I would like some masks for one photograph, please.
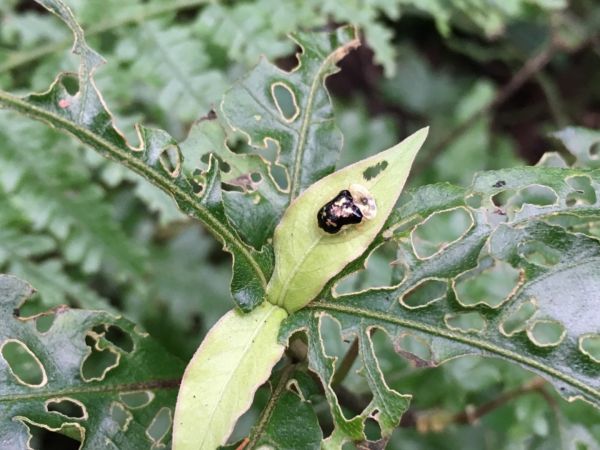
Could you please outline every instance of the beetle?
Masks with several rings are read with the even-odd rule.
[[[377,207],[374,199],[369,192],[364,186],[357,184],[352,184],[349,188],[341,191],[335,197],[320,208],[317,214],[317,219],[318,225],[321,229],[330,234],[337,234],[345,225],[353,225],[361,223],[364,219],[369,220],[375,217],[377,211]]]

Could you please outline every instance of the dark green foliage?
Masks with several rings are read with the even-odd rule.
[[[0,110],[0,270],[26,280],[40,292],[21,306],[21,319],[12,312],[33,292],[26,282],[0,276],[0,347],[1,448],[23,448],[29,428],[38,447],[52,430],[89,448],[149,448],[154,443],[170,444],[170,422],[182,368],[211,324],[234,305],[247,312],[260,302],[276,262],[270,240],[282,214],[300,192],[335,169],[387,148],[416,128],[431,124],[430,140],[419,157],[411,186],[368,251],[332,279],[315,302],[288,318],[280,337],[294,348],[271,380],[270,398],[254,404],[255,428],[238,428],[236,436],[250,436],[250,449],[269,444],[277,448],[336,448],[349,441],[371,448],[589,448],[600,446],[599,405],[600,177],[596,87],[578,82],[571,66],[583,77],[595,73],[592,46],[599,8],[581,1],[565,12],[561,1],[467,2],[277,2],[262,0],[205,4],[200,0],[107,2],[68,1],[77,19],[58,1],[39,0],[62,19],[75,34],[75,58],[67,51],[74,41],[63,22],[25,2],[10,0],[0,6]],[[334,76],[337,62],[358,43],[352,27],[332,28],[331,23],[359,26],[386,78],[359,52],[359,80]],[[521,392],[472,422],[461,416],[508,393]],[[533,68],[524,89],[508,92],[522,66]],[[539,374],[558,390],[530,388],[540,381],[528,372]],[[525,167],[521,157],[534,161],[548,149],[537,167]],[[541,145],[541,130],[560,130]],[[134,396],[133,390],[153,396],[149,404]],[[550,66],[534,66],[548,50]],[[360,86],[367,95],[348,96],[352,87]],[[142,334],[136,323],[144,326],[156,341]],[[568,404],[561,397],[586,399]]]

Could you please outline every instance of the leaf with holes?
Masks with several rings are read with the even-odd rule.
[[[250,176],[257,173],[264,182],[264,188],[259,184],[257,189],[251,189],[250,195],[229,194],[225,196],[235,207],[230,208],[232,219],[254,245],[262,246],[271,235],[286,205],[294,199],[306,188],[333,171],[342,146],[342,135],[334,121],[332,104],[324,84],[327,77],[337,71],[336,63],[359,44],[355,29],[345,26],[331,33],[299,33],[292,36],[301,49],[297,67],[287,73],[265,59],[225,94],[221,109],[231,128],[244,134],[252,149],[252,158],[267,159],[270,152],[274,154],[268,168],[262,173],[255,164],[253,168],[243,167],[241,175]],[[223,160],[235,168],[252,160],[247,156],[222,153]],[[260,234],[256,235],[256,218],[248,222],[247,211],[261,211]]]
[[[0,275],[0,418],[0,449],[26,448],[32,432],[41,429],[64,434],[80,442],[83,449],[140,447],[145,448],[169,444],[175,399],[184,366],[182,362],[168,354],[164,349],[128,320],[104,312],[72,309],[60,307],[32,317],[19,317],[19,308],[34,292],[30,285],[14,277]]]
[[[132,146],[115,126],[111,115],[94,83],[93,73],[103,62],[102,57],[87,45],[82,31],[68,8],[59,0],[39,0],[40,3],[63,20],[73,32],[75,38],[74,51],[80,58],[79,72],[76,81],[68,74],[62,73],[46,92],[21,98],[0,90],[0,106],[49,124],[62,131],[69,133],[104,156],[118,161],[141,175],[172,196],[182,211],[200,220],[223,244],[225,249],[233,255],[234,267],[231,288],[236,303],[242,310],[249,311],[263,300],[267,278],[270,272],[271,262],[270,254],[257,252],[242,242],[236,230],[228,223],[221,197],[220,181],[217,164],[211,164],[200,181],[189,176],[182,169],[182,154],[178,144],[165,131],[138,126],[139,146]],[[77,85],[77,89],[72,91],[73,80]]]
[[[569,400],[582,399],[600,408],[600,327],[600,302],[600,236],[597,225],[600,220],[600,171],[581,169],[517,168],[483,173],[475,177],[471,188],[465,189],[445,184],[424,187],[406,194],[401,204],[388,219],[384,232],[379,234],[365,254],[342,270],[327,286],[318,299],[283,322],[281,337],[283,343],[294,333],[302,330],[307,334],[310,368],[321,377],[334,417],[336,442],[364,440],[363,424],[365,417],[376,417],[384,437],[397,425],[408,399],[388,386],[379,370],[372,344],[372,334],[382,333],[389,338],[395,350],[418,366],[435,366],[460,355],[473,354],[505,359],[546,377]],[[344,340],[358,339],[363,373],[373,394],[373,400],[360,416],[347,418],[341,409],[331,384],[335,374],[336,360],[325,351],[322,340],[322,322],[327,316],[339,323]],[[395,268],[395,283],[341,295],[335,289],[342,281],[369,265],[368,255],[384,244],[395,244],[396,254],[387,261]]]
[[[281,306],[291,312],[302,308],[318,294],[327,282],[347,264],[362,254],[383,226],[403,187],[413,161],[427,135],[427,129],[422,129],[390,149],[340,170],[316,182],[291,204],[275,231],[274,246],[276,263],[275,270],[267,289],[268,300]],[[371,197],[374,202],[373,216],[369,220],[366,213],[361,223],[343,229],[335,234],[329,234],[319,227],[317,216],[322,207],[344,191],[358,185],[368,191],[363,198]]]

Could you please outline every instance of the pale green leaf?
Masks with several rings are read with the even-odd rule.
[[[382,228],[402,189],[415,156],[427,136],[427,129],[422,129],[392,148],[333,173],[314,184],[291,204],[275,231],[274,244],[276,261],[275,270],[267,289],[268,298],[272,303],[283,306],[289,311],[298,310],[312,300],[321,290],[329,279],[339,272],[346,264],[360,256]],[[331,200],[341,191],[348,188],[353,184],[360,184],[369,190],[377,205],[377,213],[374,218],[333,235],[326,233],[319,228],[317,222],[317,213],[321,207]]]
[[[185,372],[178,397],[174,423],[174,450],[212,450],[225,443],[238,417],[250,407],[254,393],[258,387],[268,379],[272,368],[282,355],[284,347],[277,342],[277,337],[281,323],[287,315],[284,309],[264,301],[260,306],[244,316],[238,311],[232,310],[220,319],[209,332],[189,364]]]

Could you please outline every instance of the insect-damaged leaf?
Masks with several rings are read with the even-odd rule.
[[[105,312],[73,309],[62,307],[31,317],[18,317],[19,308],[34,291],[27,283],[11,276],[0,275],[0,450],[28,448],[29,429],[41,428],[66,434],[80,441],[82,449],[148,448],[169,445],[172,419],[176,394],[184,363],[171,355],[130,321]],[[156,422],[160,419],[165,426],[156,434]]]
[[[94,72],[103,62],[102,57],[86,44],[83,31],[74,18],[69,8],[60,0],[38,0],[41,4],[62,19],[73,32],[75,40],[73,50],[81,59],[76,81],[71,74],[61,73],[47,91],[22,98],[0,91],[0,105],[43,122],[72,135],[104,156],[117,161],[136,172],[173,197],[180,209],[187,214],[200,220],[233,256],[233,272],[231,291],[237,306],[246,311],[250,310],[264,299],[267,275],[270,270],[270,257],[253,249],[242,242],[237,231],[227,219],[222,201],[218,165],[214,163],[206,172],[201,183],[183,169],[183,156],[178,144],[169,134],[162,130],[138,126],[139,145],[135,146],[129,143],[113,122],[113,118],[94,82]],[[77,91],[72,93],[72,81],[77,85]]]
[[[342,27],[332,32],[298,33],[292,36],[302,50],[298,55],[298,65],[288,73],[263,58],[255,68],[232,87],[224,96],[221,109],[230,126],[244,134],[252,151],[246,154],[235,154],[222,146],[217,147],[220,157],[234,170],[222,175],[223,181],[230,181],[234,172],[247,178],[256,178],[257,182],[246,183],[242,192],[226,192],[224,197],[229,216],[242,236],[257,249],[267,242],[288,204],[310,185],[334,171],[336,162],[342,146],[342,135],[333,117],[333,107],[325,85],[326,78],[339,70],[336,64],[351,49],[359,45],[356,30],[351,27]]]
[[[357,439],[356,417],[348,419],[342,413],[330,384],[335,374],[332,358],[323,348],[320,327],[324,317],[335,320],[345,341],[358,338],[362,366],[373,368],[374,358],[369,354],[371,333],[385,333],[391,340],[396,351],[420,367],[436,365],[461,355],[470,354],[502,358],[539,374],[553,384],[564,397],[571,400],[580,398],[600,407],[599,298],[596,294],[600,288],[600,229],[600,170],[522,167],[478,174],[469,189],[443,184],[428,186],[403,194],[404,200],[389,219],[385,233],[378,235],[370,248],[386,243],[397,247],[388,261],[403,271],[399,279],[381,287],[337,296],[334,288],[342,278],[362,268],[368,253],[350,264],[334,277],[316,301],[289,317],[282,326],[281,342],[301,330],[307,333],[311,370],[318,373],[325,388],[335,424],[336,436],[343,442]],[[373,401],[358,418],[363,418],[376,405],[380,414],[377,418],[382,432],[399,420],[401,397],[387,390],[385,383],[373,376],[379,373],[362,368],[373,394]],[[380,401],[395,398],[397,403]],[[431,232],[444,228],[446,232]]]
[[[251,312],[244,315],[237,311],[233,310],[226,314],[212,327],[186,369],[178,397],[174,428],[174,450],[212,450],[223,444],[231,432],[238,417],[250,407],[255,390],[268,379],[272,368],[282,355],[284,347],[277,342],[277,336],[281,323],[287,314],[283,308],[264,302]]]
[[[427,135],[427,129],[422,129],[395,146],[374,156],[356,163],[332,174],[315,183],[291,204],[275,231],[274,239],[275,259],[275,269],[267,289],[268,300],[282,307],[291,312],[300,309],[314,298],[329,280],[347,264],[362,254],[381,229],[396,202],[403,187],[413,161]],[[317,214],[321,207],[353,184],[360,184],[370,192],[377,205],[377,214],[370,220],[364,220],[360,224],[348,227],[336,234],[327,234],[317,226]]]

